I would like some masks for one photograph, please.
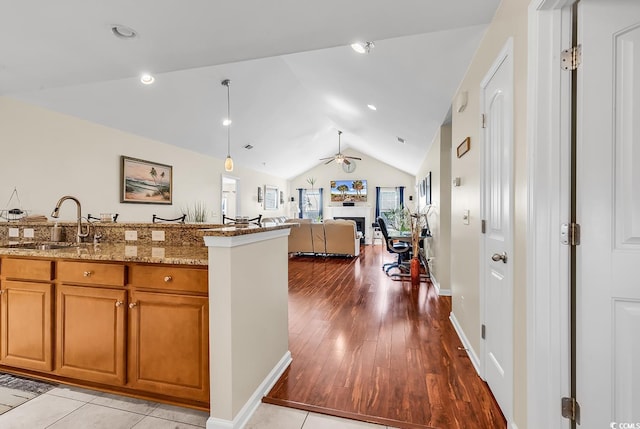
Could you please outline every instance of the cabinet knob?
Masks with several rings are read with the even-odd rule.
[[[118,300],[117,302],[116,300],[115,306],[118,307],[122,306],[123,302]]]
[[[83,274],[84,277],[90,277],[92,274],[92,272],[90,271],[84,271]]]
[[[165,276],[164,278],[164,282],[168,282],[172,281],[172,276]]]
[[[133,302],[129,304],[129,308],[132,309],[137,306],[137,303],[135,302]]]
[[[5,290],[0,290],[0,295],[5,293]]]

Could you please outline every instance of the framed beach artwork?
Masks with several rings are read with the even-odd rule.
[[[172,166],[125,156],[121,156],[121,203],[171,204],[172,204]]]

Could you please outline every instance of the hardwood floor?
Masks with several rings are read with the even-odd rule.
[[[289,339],[293,362],[263,401],[269,403],[403,428],[474,429],[504,429],[506,423],[488,387],[477,375],[448,319],[451,307],[450,297],[437,297],[433,285],[424,282],[418,287],[412,287],[409,281],[392,281],[380,268],[383,262],[390,262],[394,258],[381,246],[363,246],[360,257],[353,259],[310,257],[290,257],[289,262]]]

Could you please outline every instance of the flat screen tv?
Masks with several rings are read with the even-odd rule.
[[[331,202],[367,202],[367,180],[336,180],[330,182],[331,186]]]

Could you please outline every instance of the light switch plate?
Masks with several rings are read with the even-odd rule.
[[[128,241],[136,241],[137,239],[137,231],[133,230],[126,230],[125,233],[125,240]]]
[[[10,228],[9,229],[8,233],[9,237],[19,237],[19,228],[12,228],[14,227]]]
[[[132,257],[136,257],[137,255],[137,246],[125,246],[125,256]]]
[[[34,229],[32,228],[25,228],[23,231],[23,237],[26,238],[34,238],[35,234],[34,233]]]
[[[165,241],[165,231],[159,230],[152,230],[152,241]]]

